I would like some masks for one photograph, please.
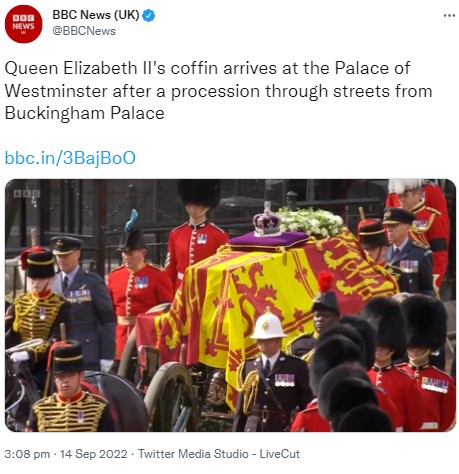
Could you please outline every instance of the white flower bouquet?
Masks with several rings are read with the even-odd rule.
[[[302,231],[316,238],[325,238],[332,237],[341,233],[343,226],[343,219],[339,216],[335,215],[328,211],[319,209],[315,210],[311,208],[307,209],[301,209],[294,211],[288,208],[280,208],[278,214],[281,219],[280,229],[284,232],[289,231]]]

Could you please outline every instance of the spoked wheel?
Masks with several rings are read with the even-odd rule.
[[[188,432],[197,431],[199,412],[194,394],[191,376],[185,366],[177,362],[168,362],[160,367],[148,387],[144,401],[150,420],[149,427],[149,431],[160,432]]]
[[[126,378],[135,384],[137,383],[140,377],[140,372],[138,362],[135,328],[133,328],[129,335],[122,354],[117,374],[119,376]]]

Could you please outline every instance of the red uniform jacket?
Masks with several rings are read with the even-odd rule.
[[[453,379],[444,372],[429,364],[419,367],[415,367],[408,363],[404,363],[397,366],[412,376],[421,388],[424,406],[423,413],[423,423],[421,431],[436,431],[443,432],[449,429],[455,419],[456,409],[456,388]]]
[[[291,427],[291,432],[301,431],[302,432],[330,432],[331,428],[329,422],[323,418],[319,413],[317,399],[314,399],[308,404],[306,409],[296,415],[295,419]],[[390,419],[395,430],[397,420],[397,411],[395,405],[388,396],[384,390],[378,387],[375,387],[375,392],[378,399],[379,407],[386,412]]]
[[[414,379],[405,372],[395,367],[391,364],[383,368],[374,367],[368,371],[368,375],[373,384],[379,387],[382,387],[394,403],[398,414],[398,421],[395,427],[397,431],[404,431],[413,432],[420,431],[423,421],[423,400],[421,391]]]
[[[423,200],[411,210],[416,216],[416,220],[414,221],[410,231],[410,235],[413,240],[429,246],[433,254],[433,271],[434,275],[439,275],[435,281],[435,286],[440,287],[446,273],[448,262],[449,229],[444,220],[442,220],[440,211],[430,207],[426,207]]]
[[[172,301],[173,297],[172,286],[170,280],[164,270],[160,267],[150,264],[146,264],[143,268],[134,273],[127,269],[124,265],[110,272],[107,285],[114,305],[115,313],[117,317],[116,338],[116,359],[120,359],[123,350],[129,334],[135,323],[135,317],[139,314],[147,312],[149,309],[159,304]]]
[[[219,247],[228,243],[228,234],[210,221],[207,220],[200,225],[193,225],[187,222],[169,232],[168,253],[165,268],[175,290],[179,287],[186,269],[190,266],[203,260],[216,253]]]

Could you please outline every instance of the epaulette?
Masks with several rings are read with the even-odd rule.
[[[210,222],[210,225],[216,229],[222,232],[223,233],[227,233],[224,230],[212,222]]]
[[[406,376],[410,378],[410,379],[414,381],[414,377],[407,372],[397,366],[400,365],[404,365],[402,364],[398,364],[394,366],[394,367],[397,372],[401,373]]]
[[[303,333],[295,337],[291,340],[289,342],[287,345],[287,347],[291,347],[292,344],[298,340],[301,339],[308,337],[312,337],[314,333],[315,332],[311,332],[309,333]]]
[[[150,267],[156,268],[156,269],[161,271],[165,271],[163,267],[159,265],[151,263],[152,262],[147,262],[146,265]]]
[[[184,222],[184,223],[176,227],[170,231],[171,233],[185,226],[188,226],[188,222]]]
[[[125,268],[125,264],[121,264],[123,265],[117,267],[110,271],[112,272],[109,273],[112,273],[120,270],[124,268]]]
[[[431,368],[440,373],[447,376],[450,380],[451,378],[451,376],[446,372],[441,370],[434,366],[431,366]]]
[[[438,210],[434,208],[430,207],[426,207],[426,209],[432,212],[437,215],[441,216],[442,215],[441,211]]]
[[[103,278],[98,274],[97,273],[85,270],[85,272],[84,273],[86,277],[91,278],[95,280],[103,280]]]

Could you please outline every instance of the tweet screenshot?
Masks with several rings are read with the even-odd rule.
[[[0,38],[0,154],[2,257],[5,275],[0,282],[5,314],[2,402],[4,422],[0,424],[1,465],[21,471],[127,469],[212,470],[226,473],[260,468],[265,472],[323,468],[347,472],[450,469],[458,439],[456,421],[456,199],[459,111],[459,9],[453,0],[321,0],[232,0],[98,0],[35,0],[25,3],[3,0],[0,6],[4,26]]]

